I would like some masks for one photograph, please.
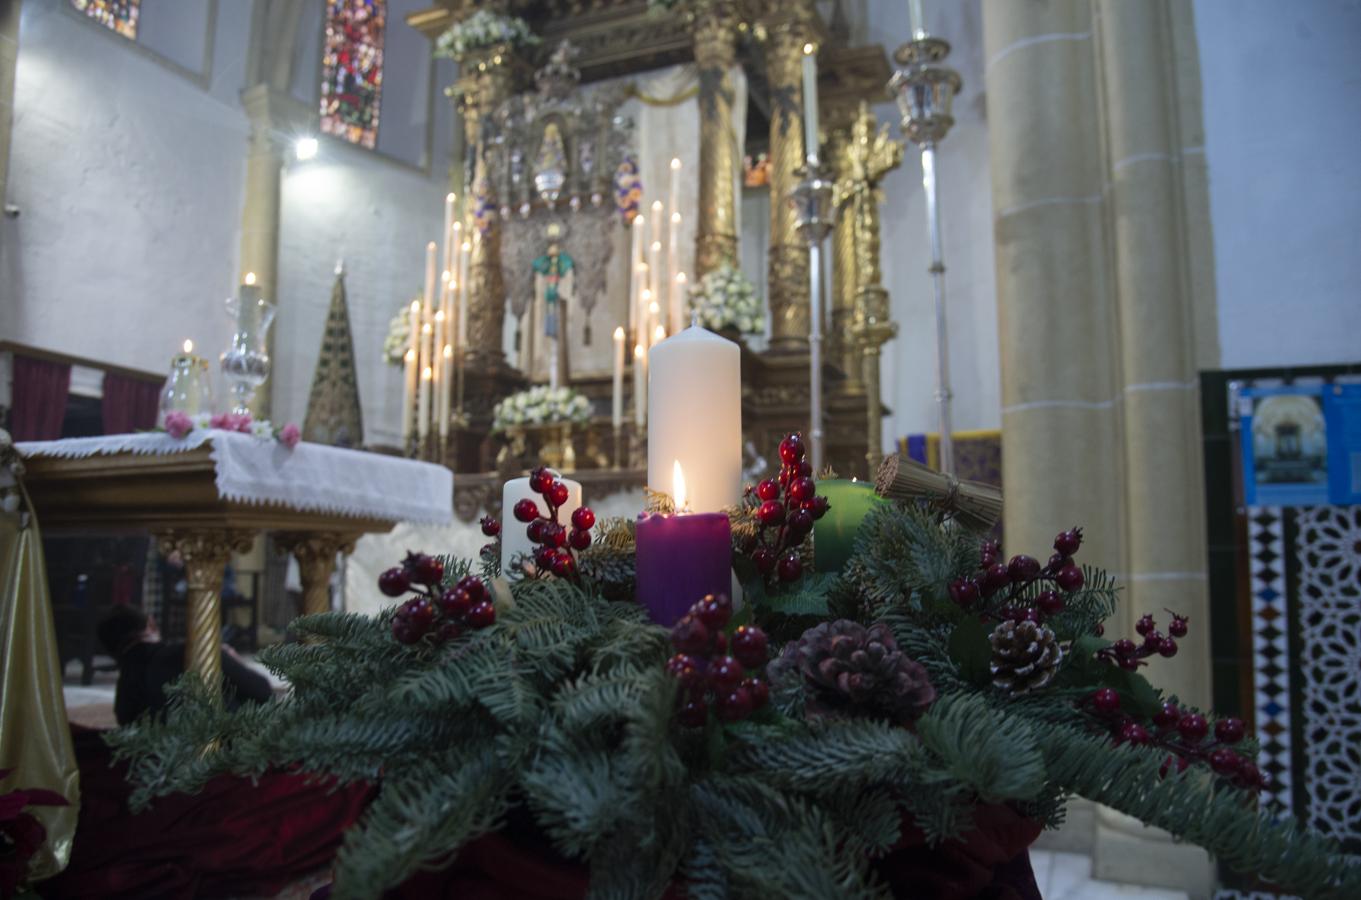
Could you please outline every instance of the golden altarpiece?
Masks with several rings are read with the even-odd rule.
[[[879,349],[895,333],[880,277],[878,182],[901,161],[902,147],[881,132],[868,106],[889,99],[890,66],[882,46],[850,46],[840,13],[827,24],[808,0],[694,0],[651,5],[644,0],[511,0],[503,3],[442,0],[406,20],[432,40],[481,9],[521,18],[540,41],[527,51],[506,43],[470,51],[461,59],[459,80],[447,91],[462,122],[464,150],[449,177],[464,206],[463,221],[481,233],[472,248],[466,280],[466,350],[460,352],[461,383],[450,440],[415,448],[418,455],[447,464],[460,473],[457,512],[468,519],[499,495],[500,478],[544,448],[492,432],[493,408],[502,398],[547,379],[542,349],[526,351],[523,322],[536,322],[534,284],[526,262],[561,241],[575,257],[573,296],[584,299],[602,293],[605,269],[627,270],[627,229],[582,251],[613,203],[609,182],[619,149],[636,137],[613,111],[620,91],[591,91],[593,84],[628,85],[628,77],[679,64],[696,64],[699,119],[697,218],[694,227],[694,279],[738,256],[737,205],[743,155],[765,154],[760,190],[771,193],[767,273],[770,340],[759,352],[743,343],[743,437],[753,454],[774,448],[784,432],[809,429],[810,257],[787,199],[805,159],[800,67],[806,46],[817,48],[821,154],[836,182],[830,293],[825,295],[823,388],[827,463],[843,476],[865,477],[877,463],[880,439]],[[611,372],[576,362],[608,350],[613,323],[577,303],[563,329],[565,344],[549,366],[592,400],[597,416],[573,432],[566,464],[594,493],[643,484],[644,434],[630,416],[619,430],[611,422]],[[746,142],[739,152],[732,134],[733,68],[739,67],[747,82]],[[540,159],[557,153],[563,172],[536,181]],[[633,407],[632,372],[625,372],[625,408]],[[573,190],[570,212],[555,192]]]

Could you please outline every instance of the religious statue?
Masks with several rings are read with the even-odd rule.
[[[546,377],[551,387],[565,386],[569,383],[568,324],[567,312],[569,303],[575,299],[574,259],[561,249],[560,242],[564,234],[563,226],[555,222],[547,227],[545,235],[549,242],[545,253],[532,262],[534,277],[534,299],[526,313],[529,327],[520,329],[526,337],[521,346],[521,369],[533,379]]]

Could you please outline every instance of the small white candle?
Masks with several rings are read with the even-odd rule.
[[[641,342],[634,345],[634,412],[635,426],[640,429],[646,423],[647,409],[647,363],[646,352]]]
[[[429,416],[432,369],[429,365],[422,369],[419,392],[417,428],[418,438],[423,441],[427,438],[429,431]]]
[[[527,524],[516,519],[512,511],[519,500],[528,498],[536,502],[540,516],[548,516],[548,510],[543,498],[531,489],[527,476],[508,480],[503,487],[501,549],[501,563],[503,572],[508,572],[516,557],[532,554],[535,545],[528,539]],[[579,483],[567,478],[559,478],[569,489],[568,501],[559,509],[559,523],[570,529],[571,515],[582,503],[582,487]]]
[[[741,389],[740,350],[736,344],[701,328],[690,327],[656,345],[649,354],[648,405],[653,409],[648,428],[648,485],[659,486],[672,482],[674,463],[679,462],[685,473],[692,508],[696,513],[717,512],[737,503],[741,496]]]
[[[614,355],[612,405],[612,426],[617,429],[622,426],[623,416],[623,408],[622,385],[625,356],[625,329],[621,326],[615,329],[613,334],[614,344]]]
[[[802,60],[802,79],[805,153],[808,156],[817,156],[819,151],[818,140],[818,114],[816,48],[812,43],[804,45],[804,54]]]
[[[417,352],[413,349],[408,349],[404,355],[404,384],[402,418],[402,436],[404,445],[409,442],[413,431],[415,405],[417,390]]]

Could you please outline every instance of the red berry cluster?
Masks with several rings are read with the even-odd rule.
[[[1063,594],[1075,592],[1083,587],[1086,578],[1072,558],[1080,547],[1082,540],[1082,530],[1076,527],[1056,535],[1053,546],[1055,551],[1044,567],[1036,558],[1020,554],[1003,563],[1000,558],[1000,544],[994,540],[983,541],[980,557],[980,569],[972,575],[954,580],[948,586],[950,597],[958,605],[967,610],[976,608],[982,600],[989,599],[1006,590],[1005,600],[998,614],[1003,619],[1028,620],[1038,623],[1063,611],[1065,604]],[[1027,602],[1034,605],[1024,606],[1019,602],[1030,587],[1037,583],[1047,586]]]
[[[769,686],[757,675],[767,664],[767,638],[762,629],[754,626],[740,626],[734,630],[730,640],[723,630],[731,619],[732,605],[728,596],[710,594],[699,601],[672,627],[671,642],[678,652],[668,660],[666,669],[680,684],[682,704],[677,716],[683,726],[695,728],[706,724],[711,702],[719,719],[724,722],[740,722],[769,701]]]
[[[1136,630],[1144,639],[1138,646],[1132,639],[1124,638],[1116,641],[1109,646],[1097,651],[1096,656],[1129,671],[1136,671],[1146,658],[1156,654],[1166,658],[1174,657],[1179,650],[1175,638],[1185,637],[1189,630],[1188,618],[1169,611],[1172,618],[1168,626],[1168,634],[1164,635],[1156,629],[1156,622],[1151,614],[1144,614],[1136,624]]]
[[[1119,693],[1111,688],[1101,688],[1085,700],[1092,712],[1110,729],[1116,743],[1128,743],[1134,746],[1155,746],[1171,751],[1160,770],[1164,778],[1174,765],[1177,772],[1181,772],[1194,762],[1205,762],[1216,773],[1228,779],[1238,787],[1258,791],[1267,786],[1267,778],[1256,765],[1234,748],[1245,739],[1245,724],[1238,718],[1225,718],[1214,723],[1213,730],[1204,715],[1182,709],[1172,702],[1166,702],[1152,718],[1152,731],[1122,712]]]
[[[574,577],[577,573],[576,561],[572,551],[585,550],[591,543],[590,529],[595,525],[595,515],[587,506],[578,507],[571,515],[571,531],[559,522],[559,510],[568,500],[570,493],[568,488],[549,468],[541,467],[532,471],[529,480],[530,488],[542,496],[549,511],[548,517],[540,515],[538,505],[533,499],[523,498],[512,507],[515,518],[526,525],[528,538],[537,545],[532,557],[541,572],[550,572],[560,577]]]
[[[812,466],[805,458],[806,451],[801,434],[791,433],[780,442],[779,449],[782,465],[777,479],[762,480],[755,489],[757,501],[756,514],[760,527],[751,559],[764,577],[774,573],[782,583],[795,581],[802,575],[803,567],[797,548],[812,530],[814,522],[822,517],[830,507],[827,497],[817,495]]]
[[[464,577],[452,588],[441,590],[445,567],[439,560],[426,554],[409,553],[401,566],[386,570],[379,577],[379,589],[388,596],[399,597],[414,589],[418,594],[399,605],[391,626],[394,638],[404,644],[413,644],[432,634],[437,643],[458,638],[467,628],[480,629],[493,624],[496,616],[489,592],[481,580],[471,575]]]

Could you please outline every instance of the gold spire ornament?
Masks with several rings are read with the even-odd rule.
[[[311,388],[302,435],[306,441],[345,447],[360,446],[363,441],[362,412],[357,381],[353,341],[348,312],[343,263],[337,263],[329,308]]]

